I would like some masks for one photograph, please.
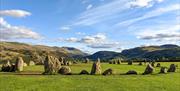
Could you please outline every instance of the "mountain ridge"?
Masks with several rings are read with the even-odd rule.
[[[180,46],[171,44],[167,44],[158,46],[149,46],[137,47],[129,49],[123,50],[122,52],[106,51],[99,51],[91,55],[85,53],[79,49],[72,47],[61,47],[53,46],[53,47],[42,45],[32,45],[24,43],[14,42],[0,42],[0,58],[1,56],[0,62],[4,61],[5,60],[10,60],[15,61],[16,57],[19,56],[23,56],[25,60],[29,61],[32,60],[36,62],[37,63],[42,63],[46,55],[48,55],[48,54],[56,57],[60,59],[62,57],[64,57],[69,60],[85,60],[83,59],[88,58],[91,60],[97,60],[99,57],[101,60],[108,61],[112,59],[121,58],[125,60],[129,60],[136,59],[140,60],[144,59],[168,61],[166,60],[180,60]]]

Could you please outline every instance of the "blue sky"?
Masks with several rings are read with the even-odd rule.
[[[86,52],[91,53],[102,50],[117,51],[121,51],[122,49],[131,48],[139,46],[150,45],[173,44],[180,45],[180,0],[50,0],[0,0],[0,26],[0,36],[1,34],[0,40],[5,41],[14,41],[53,46],[65,46],[74,47],[82,50]]]

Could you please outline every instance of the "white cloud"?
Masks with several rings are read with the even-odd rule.
[[[132,7],[136,6],[140,7],[153,6],[157,2],[161,2],[164,0],[113,0],[109,3],[103,4],[94,8],[87,10],[79,15],[76,20],[75,19],[72,25],[83,25],[87,26],[102,22],[106,20],[111,19],[114,17],[119,17],[121,16],[120,13],[123,13],[124,10],[127,10],[131,8]],[[88,6],[91,7],[91,5]]]
[[[142,20],[154,17],[159,16],[166,13],[177,10],[180,10],[180,4],[172,4],[174,5],[170,5],[162,8],[158,8],[149,12],[145,13],[142,17],[139,17],[134,19],[128,20],[121,22],[118,23],[114,26],[127,26],[131,24],[135,23]]]
[[[119,43],[117,42],[112,42],[108,43],[99,43],[95,44],[87,45],[87,47],[94,48],[113,48],[118,47]]]
[[[60,39],[60,41],[73,42],[78,43],[91,44],[96,43],[100,43],[104,41],[105,41],[106,37],[104,34],[95,34],[97,35],[88,36],[82,37],[84,38],[78,38],[80,39],[72,37],[70,38],[64,39]]]
[[[76,42],[80,41],[76,38],[72,37],[67,39],[64,41],[71,42]]]
[[[71,28],[67,26],[64,26],[59,28],[61,29],[59,30],[64,31],[69,31]]]
[[[86,7],[86,10],[88,10],[92,8],[93,6],[94,5],[90,4]]]
[[[86,33],[82,32],[77,32],[74,34],[79,35],[86,35]]]
[[[163,26],[161,24],[161,28],[157,28],[159,27],[152,29],[141,30],[139,33],[137,33],[139,39],[150,40],[158,41],[167,42],[173,42],[175,43],[180,42],[180,25],[171,25],[167,26],[169,25]]]
[[[1,10],[0,13],[1,16],[6,16],[19,17],[24,17],[32,15],[30,14],[32,13],[22,10]]]
[[[90,1],[86,0],[81,0],[82,5],[83,4],[86,4]]]
[[[165,0],[157,0],[157,2],[163,2]]]
[[[143,7],[147,7],[151,6],[150,2],[154,1],[152,0],[135,0],[129,3],[133,6]]]
[[[34,32],[30,29],[25,27],[13,26],[8,23],[1,17],[0,18],[0,27],[1,25],[0,30],[0,36],[1,34],[0,40],[6,40],[21,39],[38,39],[42,38],[38,33]]]
[[[61,41],[73,43],[81,43],[87,45],[87,47],[94,48],[110,48],[117,47],[118,44],[119,46],[119,42],[116,42],[108,40],[106,36],[103,34],[99,33],[99,34],[88,36],[83,37],[78,39],[79,38],[70,37],[72,38],[62,39],[58,39],[58,41]]]
[[[96,43],[100,43],[104,41],[105,41],[106,37],[104,34],[98,34],[96,35],[90,36],[86,36],[79,40],[79,42],[84,43],[91,44]]]
[[[129,3],[128,4],[133,7],[151,7],[156,3],[160,3],[164,1],[165,0],[134,0]]]

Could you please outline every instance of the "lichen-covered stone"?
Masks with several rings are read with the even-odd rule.
[[[149,74],[153,73],[154,69],[151,65],[152,64],[148,64],[143,74]]]
[[[169,70],[168,68],[168,72],[175,72],[176,70],[176,65],[175,64],[171,64]]]
[[[57,58],[51,56],[47,56],[45,59],[44,64],[44,68],[45,72],[42,74],[47,74],[51,75],[52,74],[56,74],[61,67],[61,64]]]
[[[91,73],[92,75],[97,74],[101,74],[101,70],[100,59],[97,60],[99,61],[94,62],[92,66]]]
[[[63,66],[65,67],[61,67],[58,72],[59,73],[63,75],[70,75],[71,74],[71,70],[70,67],[66,66],[67,67]]]
[[[167,67],[161,67],[160,72],[161,73],[167,73]]]
[[[103,75],[112,75],[113,74],[113,70],[110,68],[108,69],[103,72]]]
[[[23,57],[18,57],[15,64],[16,71],[20,71],[18,72],[23,71],[24,62],[22,58]]]

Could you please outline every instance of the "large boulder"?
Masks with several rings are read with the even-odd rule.
[[[56,74],[61,67],[61,64],[57,58],[51,56],[47,56],[45,59],[44,64],[44,68],[45,72],[42,74],[47,74],[51,75],[52,74]]]
[[[160,72],[161,73],[167,73],[167,67],[161,67]]]
[[[11,69],[11,65],[9,61],[10,60],[6,61],[7,62],[3,64],[1,68],[1,71],[4,72],[10,72]]]
[[[176,65],[175,64],[171,64],[169,70],[168,68],[168,72],[175,72],[176,70]]]
[[[78,74],[83,75],[84,74],[89,75],[89,72],[85,70],[83,70]]]
[[[22,58],[23,57],[18,57],[15,64],[16,71],[19,71],[17,72],[23,71],[24,62]]]
[[[62,67],[61,67],[58,72],[59,73],[63,75],[67,75],[71,74],[71,70],[70,67],[66,66]]]
[[[103,75],[112,75],[113,74],[113,70],[110,68],[108,69],[103,72]]]
[[[101,74],[101,70],[100,59],[97,60],[99,61],[94,62],[92,66],[91,73],[92,75],[97,74]]]
[[[35,62],[33,61],[29,61],[29,64],[27,65],[31,66],[35,65]]]
[[[160,67],[161,66],[160,63],[157,63],[156,67]]]
[[[152,64],[148,64],[143,74],[149,74],[153,73],[154,69],[151,65]]]
[[[4,64],[3,63],[1,70],[3,72],[15,72],[15,64],[8,65]]]
[[[137,72],[133,70],[129,70],[129,71],[125,73],[128,75],[137,75]]]

